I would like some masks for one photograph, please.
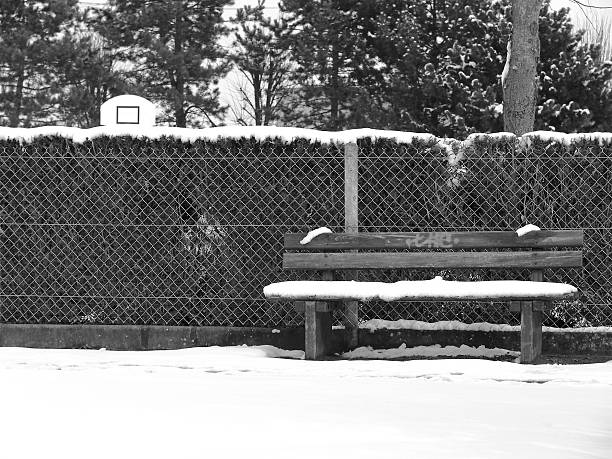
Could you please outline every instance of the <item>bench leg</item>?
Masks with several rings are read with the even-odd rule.
[[[315,360],[326,355],[330,347],[331,331],[331,312],[327,312],[317,311],[317,302],[311,301],[305,302],[305,358],[308,360]]]
[[[535,363],[540,356],[542,349],[542,312],[539,310],[535,310],[533,302],[521,302],[521,350],[520,363]]]
[[[344,316],[343,323],[348,333],[346,346],[348,350],[352,350],[358,347],[358,334],[359,330],[358,303],[357,301],[343,301],[344,309]]]

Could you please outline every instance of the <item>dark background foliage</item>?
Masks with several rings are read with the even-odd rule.
[[[105,8],[80,8],[75,0],[44,2],[9,0],[0,3],[0,125],[25,126],[64,124],[87,127],[98,126],[99,105],[112,96],[129,93],[145,96],[160,106],[159,123],[200,128],[224,123],[281,125],[333,130],[363,127],[423,132],[461,139],[474,132],[497,132],[503,130],[501,75],[506,58],[507,41],[512,29],[509,0],[401,0],[390,2],[371,0],[281,0],[282,15],[276,21],[266,17],[263,2],[236,11],[232,19],[222,17],[229,1],[111,0]],[[612,68],[610,50],[572,25],[568,9],[552,10],[547,0],[541,9],[539,30],[541,43],[536,129],[570,132],[612,131]],[[228,103],[221,100],[218,84],[232,68],[242,79]],[[598,30],[609,35],[609,23],[603,22]]]

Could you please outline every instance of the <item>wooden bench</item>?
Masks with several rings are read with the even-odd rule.
[[[294,281],[274,283],[263,288],[267,299],[293,301],[296,310],[305,312],[305,359],[318,359],[328,352],[331,333],[331,311],[342,307],[342,302],[381,299],[388,301],[470,301],[507,302],[513,310],[521,311],[521,363],[534,363],[542,353],[542,311],[551,307],[554,300],[575,298],[578,293],[576,288],[567,284],[544,282],[544,270],[582,267],[583,230],[533,231],[520,237],[514,231],[474,232],[389,233],[336,233],[320,235],[305,245],[299,244],[305,234],[286,234],[284,238],[283,270],[323,270],[322,281]],[[339,270],[380,269],[424,269],[530,269],[530,281],[447,282],[440,279],[429,281],[411,281],[388,284],[344,281],[334,281],[334,272]]]

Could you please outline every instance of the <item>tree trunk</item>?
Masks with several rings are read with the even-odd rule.
[[[9,117],[9,127],[17,127],[19,124],[21,112],[23,104],[23,92],[25,77],[25,70],[23,65],[20,66],[17,78],[13,103]]]
[[[431,5],[431,24],[430,33],[432,41],[432,47],[430,51],[430,61],[434,66],[437,71],[438,65],[439,45],[437,42],[438,35],[437,18],[437,7],[436,0],[432,0]]]
[[[174,106],[176,125],[178,127],[186,127],[186,115],[184,105],[184,93],[185,89],[184,68],[185,65],[182,58],[175,69],[176,74],[175,89],[176,93],[174,99]],[[174,55],[182,55],[183,29],[183,5],[182,1],[176,1],[175,32]]]
[[[186,114],[184,108],[183,98],[182,92],[178,92],[175,104],[175,111],[176,127],[186,127]],[[177,88],[177,92],[180,90]]]
[[[273,117],[274,103],[277,88],[276,83],[276,79],[280,77],[276,70],[276,66],[272,58],[267,68],[266,88],[265,97],[264,120],[263,125],[269,125]]]
[[[534,125],[538,86],[537,66],[539,61],[540,47],[538,24],[539,14],[541,7],[541,0],[512,0],[512,21],[513,27],[511,39],[508,44],[508,52],[505,67],[502,75],[503,95],[504,130],[519,135],[533,131]]]
[[[263,125],[262,108],[262,72],[257,70],[252,73],[254,96],[254,111],[255,125],[259,126]]]
[[[340,58],[336,42],[332,46],[332,67],[331,82],[330,105],[330,126],[331,130],[339,130],[339,78]]]

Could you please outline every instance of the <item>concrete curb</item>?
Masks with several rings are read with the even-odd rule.
[[[299,349],[303,342],[303,330],[300,337],[299,329],[289,329],[275,330],[267,328],[232,327],[182,327],[122,325],[56,325],[0,324],[0,347],[18,347],[72,349],[77,348],[106,348],[110,350],[150,350],[177,349],[189,347],[268,344],[289,349]]]
[[[60,348],[83,348],[119,350],[156,350],[206,346],[257,345],[269,344],[289,350],[304,349],[304,329],[299,327],[277,329],[249,327],[185,327],[110,325],[62,325],[0,324],[0,347]],[[465,345],[476,347],[483,345],[488,348],[520,349],[520,332],[494,332],[443,330],[428,331],[416,330],[394,330],[384,329],[373,331],[361,329],[359,333],[359,346],[370,346],[376,349],[395,348],[404,343],[409,347],[434,344],[458,346]],[[543,332],[543,353],[564,355],[612,355],[612,333],[568,332]],[[332,352],[342,351],[347,338],[345,330],[334,330],[332,336]]]

